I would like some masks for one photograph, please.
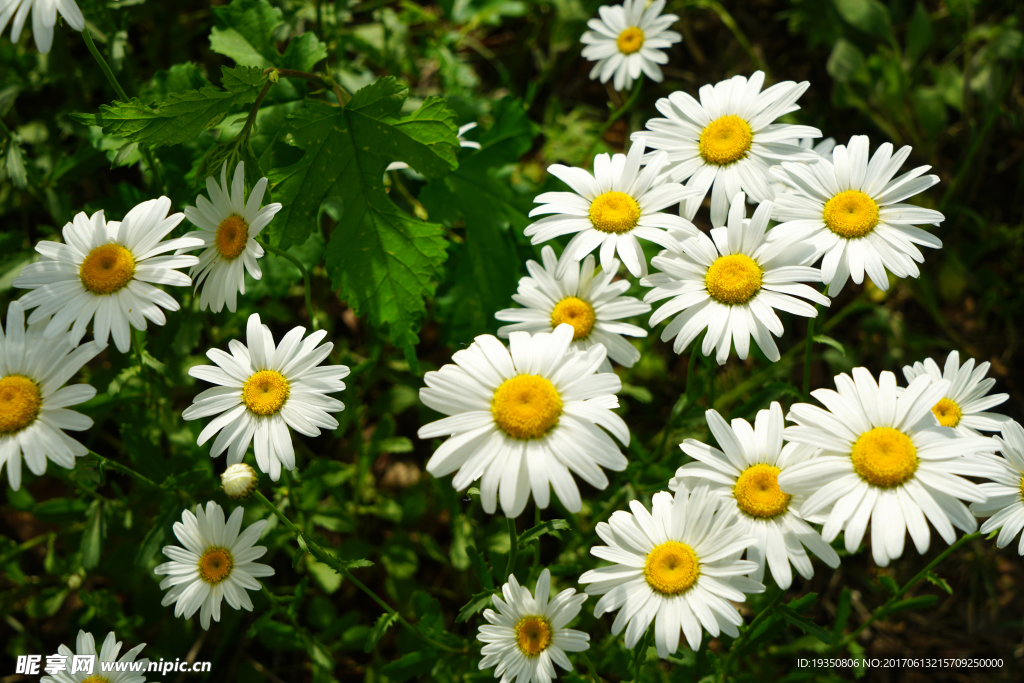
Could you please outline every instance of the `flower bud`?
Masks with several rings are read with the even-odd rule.
[[[248,497],[256,488],[258,481],[258,475],[252,467],[244,463],[230,465],[221,475],[223,491],[232,499],[243,499]]]

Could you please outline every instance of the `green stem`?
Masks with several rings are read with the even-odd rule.
[[[454,653],[463,653],[466,651],[453,648],[433,640],[416,629],[406,619],[368,587],[351,574],[347,567],[339,560],[316,543],[281,512],[279,508],[259,491],[255,491],[253,495],[263,503],[309,550],[312,555],[332,568],[348,580],[369,597],[388,613],[395,615],[399,622],[425,643],[438,649]]]
[[[313,330],[320,329],[314,313],[311,300],[311,289],[309,273],[303,264],[295,257],[283,250],[272,246],[264,240],[257,238],[257,242],[267,251],[285,259],[291,262],[301,273],[303,278],[305,293],[305,302],[307,310]]]
[[[87,26],[82,32],[83,38],[91,54],[104,73],[108,81],[114,89],[121,101],[127,103],[130,99],[119,83],[106,61],[100,53],[95,44]],[[149,147],[139,142],[138,148],[153,175],[154,183],[163,190],[164,186],[155,160]]]
[[[812,358],[812,354],[815,322],[816,318],[813,317],[808,319],[807,333],[805,351],[803,374],[803,393],[806,400],[810,400],[809,391],[810,393],[810,374]]]
[[[716,372],[716,368],[717,362],[713,356],[705,356],[705,368],[708,379],[708,402],[710,406],[715,406]]]
[[[264,85],[257,97],[250,111],[250,113],[243,128],[237,139],[243,139],[247,138],[255,123],[258,112],[262,102],[273,83],[270,79]]]
[[[633,683],[639,683],[641,682],[640,673],[641,667],[643,662],[646,657],[646,653],[649,646],[653,625],[648,628],[643,637],[638,648],[634,651],[633,670]]]
[[[48,533],[30,539],[20,544],[0,557],[0,566],[2,566],[15,557],[47,541],[50,536],[55,534]]]
[[[138,481],[154,488],[163,489],[163,487],[152,480],[137,472],[131,468],[120,463],[107,458],[92,451],[89,451],[89,454],[110,468],[132,477]]]
[[[595,137],[585,156],[590,157],[605,134],[616,121],[631,110],[638,100],[644,78],[642,73],[635,83],[633,90],[628,99],[619,108],[614,111]]]
[[[510,551],[503,581],[507,581],[509,576],[514,572],[518,550],[518,539],[515,520],[514,518],[507,518],[510,541]]]
[[[535,574],[539,567],[540,559],[540,539],[538,538],[535,545],[533,563],[533,570]],[[541,522],[541,517],[540,508],[535,505],[534,525],[539,526]]]
[[[672,430],[677,420],[687,413],[693,402],[691,391],[693,384],[692,379],[694,375],[700,340],[698,339],[693,342],[689,359],[684,393],[673,408],[660,443],[653,455],[659,459],[663,457],[665,448]]]
[[[975,533],[963,536],[950,546],[918,573],[906,584],[892,595],[880,608],[876,609],[868,619],[841,641],[838,650],[843,650],[865,629],[879,619],[887,615],[892,606],[902,598],[905,593],[922,580],[931,571],[958,548],[968,542],[983,537],[980,531]]]
[[[737,41],[755,64],[759,70],[763,71],[770,82],[771,76],[768,66],[753,48],[749,40],[732,16],[721,3],[714,0],[695,0],[692,4],[697,7],[702,7],[710,10],[717,14],[722,23],[731,31]]]
[[[734,642],[730,648],[729,653],[722,666],[720,673],[720,680],[724,683],[727,679],[727,673],[731,665],[733,657],[744,646],[747,635],[754,631],[755,627],[769,615],[774,609],[778,602],[785,593],[781,591],[772,598],[769,603],[752,621],[742,632]]]

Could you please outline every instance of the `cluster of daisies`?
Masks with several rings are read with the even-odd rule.
[[[571,234],[560,254],[545,244],[540,263],[528,261],[511,308],[496,312],[499,338],[482,334],[438,371],[426,373],[421,401],[445,417],[421,427],[420,438],[445,438],[426,465],[436,478],[454,473],[453,486],[461,492],[478,480],[483,510],[515,518],[531,499],[544,510],[554,494],[569,513],[583,508],[576,477],[601,490],[610,484],[605,471],[625,470],[629,429],[615,413],[621,384],[610,362],[631,367],[641,355],[627,337],[645,337],[647,331],[625,320],[651,312],[650,328],[668,320],[661,336],[679,354],[690,348],[725,364],[731,354],[747,359],[751,337],[769,362],[781,359],[774,339],[785,332],[777,311],[813,318],[850,280],[887,290],[890,277],[918,277],[922,246],[941,248],[941,241],[918,225],[939,225],[942,213],[903,202],[939,182],[926,165],[899,174],[912,149],[883,143],[872,152],[866,135],[840,146],[813,127],[779,123],[810,85],[785,81],[765,89],[763,72],[700,87],[698,99],[679,91],[656,102],[662,117],[649,120],[625,154],[597,155],[591,171],[554,164],[547,169],[572,191],[540,194],[525,232],[536,246]],[[785,417],[779,402],[757,414],[753,424],[709,410],[705,418],[718,447],[687,438],[680,447],[689,458],[647,508],[637,500],[595,528],[602,542],[591,554],[610,563],[582,574],[586,595],[600,596],[594,615],[616,612],[612,630],[632,649],[653,624],[657,653],[664,658],[677,651],[681,636],[696,650],[704,634],[737,636],[742,619],[734,604],[763,590],[766,569],[781,589],[813,574],[812,554],[833,569],[841,562],[832,544],[841,533],[849,553],[858,550],[870,525],[871,556],[880,567],[903,555],[907,533],[920,554],[928,550],[932,526],[947,544],[977,529],[976,515],[989,517],[981,531],[1001,530],[997,544],[1003,548],[1024,529],[1024,428],[1001,415],[986,412],[1009,397],[990,394],[989,363],[961,362],[953,351],[942,370],[932,359],[904,368],[905,388],[887,371],[875,378],[865,367],[835,377],[836,388],[811,392],[820,405],[796,404]],[[479,633],[486,667],[504,681],[551,681],[557,666],[572,669],[566,653],[588,648],[588,635],[565,628],[586,600],[569,587],[549,602],[550,574],[544,569],[532,594],[510,575]],[[681,37],[668,29],[677,17],[660,14],[665,2],[624,1],[590,20],[583,56],[596,62],[590,77],[628,89],[641,72],[660,82],[665,49]],[[691,221],[710,192],[710,233],[701,232]],[[618,276],[621,265],[648,290],[642,301],[626,295],[631,282]],[[643,241],[662,248],[648,264]]]

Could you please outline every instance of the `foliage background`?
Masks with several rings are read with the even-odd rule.
[[[144,350],[122,355],[110,347],[84,374],[101,393],[83,409],[97,424],[83,439],[92,449],[165,486],[158,491],[86,457],[71,472],[56,466],[0,497],[0,681],[15,681],[13,658],[20,653],[53,653],[83,627],[101,638],[112,628],[128,647],[146,641],[145,657],[212,660],[212,674],[175,680],[316,681],[491,680],[491,671],[477,672],[476,614],[491,587],[502,584],[511,544],[504,518],[483,515],[479,502],[422,472],[434,445],[414,438],[418,426],[435,418],[417,402],[422,372],[439,367],[477,334],[496,330],[493,311],[508,306],[525,259],[540,256],[522,235],[534,194],[558,186],[543,170],[553,162],[584,166],[595,152],[614,151],[652,115],[656,98],[762,68],[775,80],[809,80],[812,85],[792,117],[844,142],[854,133],[915,147],[909,164],[931,164],[943,182],[919,199],[944,212],[942,251],[927,253],[921,279],[895,282],[890,291],[848,286],[817,328],[835,342],[814,346],[811,386],[830,386],[832,375],[864,364],[875,373],[959,349],[962,355],[990,361],[1012,418],[1024,419],[1018,321],[1024,319],[1024,86],[1021,17],[1014,1],[757,0],[748,2],[671,1],[686,40],[672,48],[664,84],[643,83],[630,110],[613,122],[606,88],[590,80],[578,41],[599,0],[276,1],[261,44],[239,43],[231,30],[256,1],[81,1],[95,39],[127,92],[148,103],[221,79],[221,67],[284,65],[290,58],[334,75],[349,94],[387,74],[409,87],[408,113],[432,96],[442,96],[460,124],[478,120],[483,151],[462,150],[454,173],[390,176],[386,190],[402,213],[442,225],[424,283],[426,307],[414,352],[412,312],[395,305],[396,326],[379,325],[338,296],[345,254],[324,252],[349,203],[330,198],[300,240],[283,233],[284,213],[274,221],[272,239],[310,269],[313,310],[336,346],[330,362],[352,366],[339,430],[312,440],[296,435],[299,469],[274,485],[264,475],[261,490],[316,541],[340,558],[373,562],[353,572],[430,638],[460,652],[437,652],[397,625],[378,621],[382,610],[353,584],[297,547],[294,536],[273,518],[262,542],[277,573],[252,614],[230,610],[207,632],[163,607],[153,569],[183,507],[210,499],[229,504],[217,487],[224,464],[194,443],[204,421],[184,423],[181,412],[201,388],[186,372],[209,349],[243,335],[245,317],[257,310],[279,338],[290,326],[310,324],[299,270],[270,253],[235,314],[201,312],[188,290],[174,290],[183,310],[139,337]],[[51,55],[40,56],[26,34],[17,46],[0,38],[0,113],[5,141],[0,190],[0,304],[20,295],[10,285],[41,239],[59,239],[59,228],[81,209],[118,219],[134,204],[162,193],[133,146],[71,116],[117,99],[77,33],[59,25]],[[731,359],[721,370],[674,353],[654,335],[640,342],[644,358],[623,377],[622,413],[632,429],[631,466],[600,493],[584,486],[584,511],[572,516],[557,506],[519,519],[518,578],[532,587],[539,566],[550,566],[559,590],[592,565],[593,526],[634,496],[648,501],[684,459],[676,446],[685,437],[707,440],[704,408],[747,418],[776,398],[786,407],[801,396],[805,323],[789,316],[779,364]],[[849,652],[998,654],[1009,663],[1003,671],[975,671],[973,680],[1012,680],[1024,650],[1024,571],[1015,550],[979,540],[964,546],[907,596],[922,599],[861,632]],[[797,671],[794,652],[829,652],[831,636],[850,632],[928,561],[910,550],[889,568],[876,568],[863,548],[834,571],[796,582],[784,601],[816,593],[730,662],[736,679],[848,679],[850,671]],[[283,121],[304,99],[323,99],[313,84],[285,78],[267,94],[252,141],[254,153],[279,192],[280,170],[300,159]],[[195,201],[194,171],[209,149],[241,128],[249,106],[236,106],[217,128],[156,152],[176,211]],[[631,680],[632,656],[592,613],[592,600],[575,626],[592,634],[592,649],[565,681]],[[696,680],[720,670],[731,640],[722,637],[661,664],[649,652],[642,681]],[[748,622],[779,590],[772,587],[743,607]],[[268,516],[259,502],[249,500],[246,523]],[[550,534],[527,536],[525,530],[551,519]]]

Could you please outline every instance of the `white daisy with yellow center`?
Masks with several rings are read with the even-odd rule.
[[[604,345],[595,345],[580,353],[571,349],[575,328],[563,323],[550,333],[511,332],[508,349],[493,335],[479,335],[469,347],[453,354],[452,363],[426,374],[419,398],[426,406],[449,417],[421,426],[419,438],[449,437],[427,462],[426,470],[437,478],[456,472],[452,485],[460,492],[479,478],[483,509],[494,514],[499,499],[503,513],[512,519],[522,513],[532,493],[537,507],[548,508],[551,488],[569,512],[580,512],[583,502],[571,472],[600,490],[610,483],[602,468],[622,472],[628,462],[608,433],[627,446],[630,438],[627,424],[611,410],[619,406],[616,394],[622,387],[616,374],[596,372],[607,357]]]
[[[535,595],[519,584],[514,575],[510,575],[507,583],[502,586],[503,600],[496,595],[491,597],[496,610],[486,609],[482,614],[489,624],[480,626],[477,638],[484,644],[479,670],[495,667],[494,676],[506,683],[549,683],[556,675],[555,664],[568,671],[574,669],[565,652],[582,652],[589,648],[589,635],[579,630],[565,628],[578,614],[588,595],[576,593],[575,588],[567,588],[550,601],[550,571],[544,568],[537,581]]]
[[[260,519],[241,532],[243,508],[237,506],[225,523],[224,509],[211,500],[204,509],[200,504],[196,506],[195,513],[185,509],[181,521],[173,525],[174,533],[183,547],[168,545],[161,550],[171,561],[158,565],[153,571],[158,575],[168,575],[160,582],[160,588],[168,591],[161,602],[164,607],[175,603],[175,617],[191,618],[198,610],[202,627],[209,630],[210,620],[220,622],[222,599],[235,609],[254,610],[246,590],[260,591],[260,583],[255,579],[274,575],[274,568],[254,561],[266,554],[266,547],[255,545],[268,522]]]
[[[803,265],[812,250],[796,242],[770,241],[765,235],[772,208],[771,201],[760,204],[749,221],[745,220],[745,197],[740,193],[734,197],[726,226],[712,229],[710,239],[704,233],[677,241],[675,245],[652,259],[652,265],[663,271],[641,279],[641,285],[652,288],[643,299],[648,302],[670,299],[649,319],[652,327],[675,315],[661,335],[663,342],[675,338],[674,351],[681,354],[705,328],[701,351],[707,356],[717,347],[716,361],[725,364],[733,345],[740,360],[748,357],[751,336],[769,361],[779,361],[780,354],[771,335],[781,336],[785,330],[774,309],[808,317],[817,317],[816,309],[801,298],[827,307],[831,300],[801,282],[821,282],[820,270]]]
[[[992,438],[971,436],[959,438],[953,430],[939,425],[931,409],[949,389],[949,382],[919,376],[901,393],[897,391],[895,374],[882,371],[878,384],[866,368],[854,368],[852,378],[846,374],[836,376],[837,391],[819,389],[810,393],[828,409],[802,403],[794,405],[786,419],[796,423],[782,432],[785,439],[819,449],[813,457],[782,472],[777,480],[782,491],[806,498],[800,507],[801,515],[827,515],[821,536],[829,543],[843,530],[847,552],[856,552],[871,521],[871,551],[876,564],[883,567],[902,555],[907,531],[921,554],[927,551],[930,541],[929,520],[947,544],[955,540],[954,526],[970,534],[978,527],[975,518],[961,501],[984,502],[987,497],[983,489],[958,475],[977,475],[987,469],[978,454],[995,451],[997,444]]]
[[[260,208],[268,182],[267,178],[260,178],[246,201],[244,189],[244,162],[238,162],[230,188],[227,181],[227,161],[223,165],[219,184],[211,177],[207,179],[208,199],[202,195],[198,197],[196,206],[185,208],[185,217],[199,229],[186,236],[202,240],[202,250],[198,263],[189,270],[197,289],[202,289],[200,296],[200,310],[210,309],[218,313],[226,306],[233,313],[236,309],[237,294],[245,294],[245,271],[255,280],[261,279],[262,273],[257,260],[264,255],[264,250],[254,239],[283,207],[279,202]]]
[[[795,138],[821,138],[820,130],[809,126],[773,123],[781,116],[799,109],[795,102],[809,88],[809,83],[780,82],[763,91],[764,73],[757,71],[748,79],[739,75],[713,85],[704,85],[699,89],[700,102],[685,92],[675,92],[655,104],[665,118],[650,119],[646,124],[647,130],[632,134],[633,139],[645,139],[651,148],[668,152],[667,177],[674,182],[686,181],[687,187],[696,191],[681,208],[681,214],[692,220],[710,187],[711,191],[711,221],[713,226],[723,225],[732,199],[740,190],[759,203],[774,198],[769,171],[771,166],[785,161],[814,162],[819,158],[816,154],[795,144]]]
[[[2,34],[8,23],[13,18],[11,25],[11,42],[17,43],[30,11],[32,15],[32,28],[34,41],[39,52],[43,54],[49,53],[52,47],[54,28],[57,22],[57,13],[75,30],[81,32],[85,26],[84,16],[74,0],[0,0],[0,34]]]
[[[115,632],[111,631],[103,641],[101,648],[97,651],[94,636],[80,629],[77,638],[75,651],[63,644],[58,647],[58,654],[65,657],[65,670],[41,678],[39,683],[144,683],[150,662],[145,658],[136,660],[137,655],[146,647],[144,642],[119,656],[123,643],[116,640]],[[80,671],[71,673],[73,659],[75,655],[95,657],[91,671]],[[116,664],[108,671],[102,666],[106,663],[122,663],[123,669],[119,669]],[[130,662],[139,668],[135,671],[129,670]]]
[[[163,197],[134,206],[121,222],[106,222],[102,210],[89,217],[83,211],[63,228],[64,243],[41,241],[35,247],[43,258],[25,266],[13,283],[14,287],[32,290],[19,299],[25,310],[35,308],[29,320],[30,325],[49,317],[44,336],[51,340],[71,328],[70,343],[76,346],[85,334],[90,321],[94,319],[93,338],[103,346],[112,335],[116,348],[124,354],[131,345],[130,329],[147,330],[147,321],[164,326],[166,319],[163,310],[176,311],[181,307],[175,299],[154,285],[190,286],[191,278],[175,269],[196,265],[199,260],[195,256],[167,254],[175,250],[193,248],[202,244],[197,238],[185,237],[161,241],[185,218],[182,213],[167,215],[172,203]]]
[[[1006,416],[986,411],[1005,402],[1010,396],[1005,393],[988,395],[996,383],[995,378],[985,378],[990,368],[990,362],[982,362],[975,367],[975,359],[970,359],[961,367],[958,352],[953,350],[948,356],[942,370],[932,358],[903,367],[904,375],[909,383],[919,376],[926,376],[936,381],[944,379],[949,382],[949,391],[931,409],[941,426],[953,428],[959,436],[980,436],[980,431],[998,431],[1010,420]]]
[[[97,391],[87,383],[64,387],[67,381],[106,347],[91,342],[73,348],[66,335],[51,340],[44,337],[45,319],[25,328],[23,308],[18,301],[8,305],[6,331],[0,326],[0,472],[6,463],[9,483],[13,490],[20,490],[22,475],[22,454],[30,471],[37,476],[44,475],[48,460],[68,469],[75,467],[75,458],[85,456],[89,451],[84,445],[67,435],[64,430],[83,431],[92,428],[92,418],[67,408],[91,400]]]
[[[512,308],[499,311],[494,316],[500,321],[515,323],[498,328],[498,337],[506,338],[514,331],[550,332],[563,323],[571,325],[574,331],[572,348],[582,351],[598,343],[606,348],[609,359],[630,368],[640,357],[640,351],[623,337],[647,337],[647,330],[620,320],[650,312],[651,307],[638,299],[622,295],[631,287],[626,279],[615,280],[620,262],[613,260],[611,269],[596,272],[594,256],[588,255],[579,266],[575,262],[567,268],[563,277],[557,277],[558,259],[550,245],[542,249],[542,265],[530,259],[526,265],[531,276],[520,279],[517,293],[511,298],[525,308]],[[611,365],[606,361],[599,370],[610,373]]]
[[[185,421],[217,415],[203,430],[198,438],[198,446],[217,434],[211,450],[211,457],[217,457],[226,450],[228,466],[242,462],[250,443],[254,442],[255,458],[260,469],[277,482],[283,469],[295,469],[295,453],[289,428],[309,437],[319,436],[321,428],[332,430],[338,427],[338,421],[330,414],[344,409],[344,403],[326,395],[344,390],[345,384],[341,380],[349,374],[349,368],[342,365],[318,366],[331,354],[333,343],[320,344],[327,331],[317,331],[304,338],[305,328],[296,326],[284,336],[280,344],[276,346],[270,328],[261,323],[259,314],[252,314],[247,321],[247,345],[235,340],[229,342],[230,354],[218,349],[211,349],[206,354],[217,366],[194,366],[188,371],[191,376],[218,385],[199,394],[183,413]]]
[[[746,420],[736,418],[730,425],[714,409],[706,412],[707,423],[722,450],[692,439],[686,439],[680,448],[695,461],[678,468],[668,487],[675,492],[680,486],[690,488],[706,482],[712,490],[723,494],[726,506],[735,509],[738,526],[757,539],[757,543],[747,549],[747,559],[756,562],[759,568],[750,577],[762,582],[766,563],[779,587],[787,590],[792,584],[791,564],[804,578],[811,579],[814,570],[806,549],[811,551],[833,569],[840,564],[839,556],[800,515],[801,497],[796,498],[780,489],[778,478],[781,473],[812,456],[815,449],[783,442],[784,417],[780,404],[774,401],[769,409],[757,412],[753,428]]]
[[[600,246],[600,264],[605,271],[611,270],[616,253],[630,273],[637,277],[647,275],[647,259],[637,238],[642,238],[668,248],[674,241],[666,229],[693,236],[698,232],[692,223],[676,215],[661,213],[662,209],[693,195],[694,191],[676,183],[659,183],[658,179],[668,155],[657,153],[642,171],[640,166],[645,147],[643,139],[633,142],[628,154],[598,154],[594,160],[594,176],[582,169],[555,164],[548,167],[548,172],[565,182],[574,192],[550,192],[539,195],[534,201],[541,204],[530,212],[530,217],[552,213],[524,229],[533,244],[541,244],[561,235],[574,234],[563,252],[556,271],[556,277],[564,277],[571,263],[579,261]]]
[[[631,513],[616,511],[607,523],[601,522],[595,527],[599,536],[608,546],[593,546],[590,554],[616,564],[588,571],[581,576],[580,583],[587,584],[586,594],[603,596],[596,605],[595,616],[618,610],[611,631],[617,635],[625,629],[625,644],[630,650],[638,643],[653,621],[655,625],[654,641],[659,657],[666,658],[677,651],[681,632],[694,652],[700,648],[702,629],[717,638],[721,632],[736,638],[742,618],[731,602],[744,602],[747,593],[762,593],[766,587],[746,575],[756,571],[757,563],[738,558],[758,541],[737,524],[735,512],[724,506],[723,496],[702,485],[691,492],[681,486],[675,493],[661,492],[654,494],[652,513],[636,500],[630,503]]]
[[[988,495],[988,501],[971,504],[971,512],[977,516],[989,518],[981,525],[980,532],[987,534],[1000,529],[996,542],[998,548],[1006,547],[1024,528],[1024,428],[1014,420],[1002,424],[1001,437],[994,437],[1002,457],[990,453],[980,456],[992,470],[983,474],[992,481],[981,484],[980,488]],[[1018,544],[1018,555],[1024,555],[1024,536]]]
[[[673,14],[660,14],[665,6],[665,0],[624,0],[622,5],[602,6],[598,9],[600,17],[588,20],[588,26],[591,30],[582,35],[581,41],[585,46],[581,53],[583,57],[596,63],[588,76],[605,84],[611,79],[616,90],[628,90],[642,72],[657,83],[663,81],[663,74],[659,65],[668,63],[669,57],[662,51],[683,40],[678,32],[668,30],[679,18]]]
[[[781,222],[772,231],[773,239],[798,240],[813,245],[817,256],[822,256],[823,282],[829,284],[829,295],[835,297],[849,279],[860,285],[866,273],[877,288],[885,291],[889,285],[887,270],[898,277],[919,277],[918,264],[925,260],[917,245],[941,249],[942,240],[915,226],[921,224],[939,225],[945,218],[940,212],[902,202],[940,182],[936,175],[923,175],[931,166],[917,167],[898,177],[893,178],[911,152],[911,147],[905,146],[893,155],[891,143],[883,143],[869,160],[869,140],[867,136],[853,136],[848,144],[834,147],[832,161],[825,159],[813,164],[784,163],[772,171],[776,179],[795,188],[798,192],[779,195],[772,218]]]

